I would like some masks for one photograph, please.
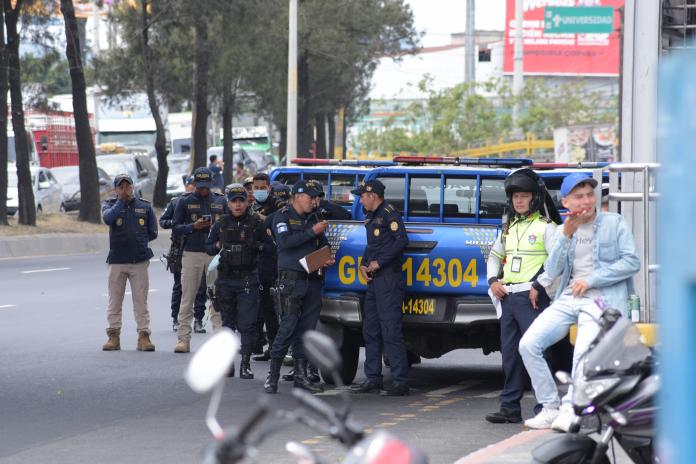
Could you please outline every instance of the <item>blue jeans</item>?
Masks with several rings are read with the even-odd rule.
[[[592,319],[601,317],[601,311],[592,299],[586,297],[576,298],[571,295],[563,294],[538,316],[520,340],[519,351],[532,382],[537,401],[547,408],[558,408],[561,403],[555,382],[543,354],[546,349],[566,336],[571,325],[578,323],[578,329],[574,347],[572,375],[574,376],[578,360],[586,351],[599,332],[599,325]],[[562,402],[569,405],[572,400],[572,384]],[[581,311],[588,311],[591,316]]]

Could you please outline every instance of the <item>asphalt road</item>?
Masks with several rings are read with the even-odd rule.
[[[155,353],[135,352],[136,334],[130,300],[125,302],[121,352],[101,352],[106,321],[106,272],[105,255],[89,255],[0,260],[0,463],[199,463],[202,450],[212,441],[203,421],[208,399],[192,393],[181,376],[191,356],[172,353],[177,338],[171,330],[169,315],[171,276],[157,260],[150,263],[150,305]],[[427,452],[431,463],[449,463],[475,450],[520,432],[521,425],[489,425],[482,417],[497,408],[497,396],[502,380],[499,355],[485,356],[474,350],[459,350],[436,360],[426,360],[412,369],[412,395],[400,398],[383,398],[376,395],[352,395],[354,417],[369,429],[384,428]],[[292,462],[284,450],[286,440],[302,441],[328,462],[336,462],[345,451],[323,435],[300,426],[291,426],[271,438],[260,448],[260,462]],[[219,418],[224,426],[238,425],[252,410],[261,393],[267,363],[253,363],[256,379],[244,381],[236,378],[227,381]],[[290,384],[281,381],[280,394],[271,397],[272,404],[288,409],[296,405],[290,394]],[[336,390],[329,390],[321,396],[333,404],[341,403]],[[198,348],[208,336],[194,334],[192,349]],[[533,400],[528,394],[524,400],[525,413],[530,416]]]

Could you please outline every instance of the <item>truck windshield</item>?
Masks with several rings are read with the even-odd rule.
[[[154,131],[150,132],[100,132],[100,143],[118,143],[126,146],[139,145],[154,146],[156,138],[156,134]]]

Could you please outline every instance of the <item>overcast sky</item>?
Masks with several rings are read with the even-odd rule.
[[[423,46],[429,46],[444,45],[450,42],[449,34],[457,32],[464,32],[466,24],[466,0],[406,0],[413,12],[416,29],[426,33],[423,39]],[[505,21],[505,0],[476,0],[476,29],[493,30],[503,30]]]

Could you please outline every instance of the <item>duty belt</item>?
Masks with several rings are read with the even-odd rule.
[[[255,274],[256,269],[252,268],[247,270],[233,270],[225,272],[219,270],[218,273],[220,276],[234,278],[243,278],[248,277]]]
[[[317,272],[309,274],[303,271],[283,270],[279,270],[278,275],[280,279],[295,280],[317,280],[322,278]]]
[[[511,294],[514,293],[519,293],[523,292],[528,291],[532,288],[532,282],[524,282],[526,283],[510,284],[505,284],[504,287],[507,291],[507,292]]]

